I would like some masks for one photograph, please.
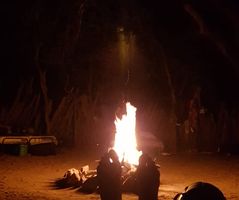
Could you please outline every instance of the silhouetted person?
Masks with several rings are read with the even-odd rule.
[[[137,188],[139,199],[140,200],[157,200],[158,198],[158,191],[160,183],[160,173],[158,168],[155,164],[153,160],[146,154],[142,154],[139,159],[139,165],[136,171],[136,176]]]
[[[196,182],[190,185],[185,188],[185,192],[177,194],[174,198],[173,200],[226,200],[226,199],[221,191],[215,186],[209,183],[203,182]]]
[[[121,188],[121,165],[119,161],[118,157],[115,151],[111,149],[108,153],[103,156],[97,168],[97,172],[99,191],[101,199],[102,200],[120,200],[122,199]]]

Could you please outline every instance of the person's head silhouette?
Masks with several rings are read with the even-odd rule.
[[[209,183],[203,182],[196,182],[186,187],[184,192],[182,193],[177,194],[174,198],[174,200],[226,200],[226,199],[221,191],[215,186]]]

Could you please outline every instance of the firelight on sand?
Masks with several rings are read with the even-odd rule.
[[[137,150],[136,131],[136,107],[132,106],[128,101],[126,104],[126,114],[122,116],[122,120],[116,117],[115,123],[116,129],[114,146],[113,148],[116,152],[118,154],[120,162],[122,160],[130,164],[138,165],[138,160],[142,152]]]

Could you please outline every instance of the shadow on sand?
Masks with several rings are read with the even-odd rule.
[[[69,183],[66,178],[59,178],[51,182],[50,183],[50,187],[53,189],[57,189],[55,190],[62,189],[76,189],[81,187],[82,185],[82,183],[78,183],[73,185],[74,184]]]
[[[92,178],[88,178],[84,183],[80,182],[72,184],[71,182],[70,184],[66,178],[60,178],[55,180],[51,182],[50,183],[50,187],[53,189],[59,190],[60,189],[68,189],[72,190],[77,189],[77,192],[81,193],[86,194],[98,193],[98,187],[97,178],[95,177],[90,177]]]

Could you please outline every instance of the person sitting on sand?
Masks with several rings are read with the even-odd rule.
[[[119,161],[118,157],[115,151],[111,150],[103,156],[97,168],[97,175],[99,190],[101,200],[120,200],[122,199],[121,186],[121,165]]]
[[[140,157],[139,159],[139,163],[138,167],[136,171],[136,177],[137,191],[139,198],[139,200],[157,200],[158,198],[158,191],[160,183],[160,173],[157,166],[156,166],[154,162],[147,154],[143,153]]]

